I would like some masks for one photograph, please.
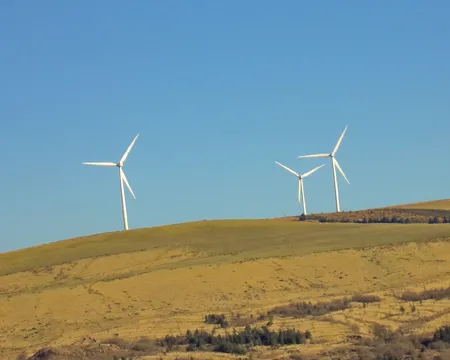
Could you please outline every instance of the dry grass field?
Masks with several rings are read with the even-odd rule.
[[[272,219],[268,220],[238,220],[204,221],[76,238],[12,252],[0,254],[0,360],[15,360],[22,351],[30,356],[40,348],[51,347],[60,354],[56,359],[111,359],[122,351],[121,343],[138,341],[142,337],[153,339],[197,329],[213,330],[214,325],[203,322],[206,314],[225,314],[232,328],[242,329],[246,324],[262,326],[270,322],[269,328],[275,330],[290,327],[313,333],[308,344],[277,347],[258,347],[239,358],[268,359],[300,359],[300,355],[320,354],[324,351],[342,353],[342,360],[352,343],[351,336],[373,337],[376,323],[394,330],[401,329],[404,334],[431,333],[441,325],[450,324],[450,291],[420,294],[425,291],[450,286],[450,224],[357,224],[305,222]],[[357,294],[371,294],[380,297],[374,302],[350,301],[345,309],[313,315],[285,314],[273,308],[286,309],[288,304],[303,302],[329,302]],[[206,352],[162,352],[162,348],[155,348],[144,359],[232,359],[235,355]],[[433,209],[433,203],[402,205],[401,208]],[[438,210],[450,210],[450,201],[434,203]],[[402,296],[407,291],[419,292],[414,294]],[[114,344],[98,345],[103,341]]]
[[[441,200],[437,200],[424,202],[420,202],[400,205],[390,206],[390,208],[412,209],[419,209],[440,210],[450,210],[450,200],[448,199],[443,199]]]

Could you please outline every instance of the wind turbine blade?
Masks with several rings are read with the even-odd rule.
[[[347,178],[339,164],[337,160],[335,158],[334,161],[337,168],[347,182],[349,185],[350,183]]]
[[[128,147],[120,160],[120,162],[118,163],[122,164],[124,163],[128,155],[135,143],[139,135],[138,133],[136,136]]]
[[[83,162],[82,164],[86,165],[101,166],[116,166],[118,165],[112,162]]]
[[[298,158],[315,158],[328,157],[331,155],[329,154],[311,154],[313,155],[308,155],[298,156]]]
[[[333,150],[332,155],[336,155],[335,154],[337,151],[340,145],[345,134],[348,127],[348,125],[347,125],[344,130],[337,142]]]
[[[296,172],[289,168],[276,161],[275,162],[275,163],[282,167],[289,172],[298,177],[299,177],[299,173],[298,175]]]
[[[125,184],[129,190],[132,195],[135,200],[136,198],[129,184],[125,174],[122,169],[122,178]]]
[[[312,174],[322,167],[326,165],[327,164],[323,164],[323,165],[317,167],[306,173],[302,175],[302,178],[304,178]]]
[[[136,198],[131,188],[131,186],[130,186],[125,174],[122,169],[122,179],[125,184],[132,195],[135,200]]]

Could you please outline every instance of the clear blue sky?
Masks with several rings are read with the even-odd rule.
[[[297,155],[331,151],[345,125],[350,125],[337,156],[352,185],[339,178],[342,210],[347,210],[450,197],[450,74],[449,69],[450,5],[449,1],[260,1],[60,1],[0,3],[0,105],[2,169],[0,184],[3,193],[0,210],[0,252],[95,233],[122,229],[118,175],[116,169],[82,166],[82,161],[117,161],[136,133],[141,134],[124,167],[137,201],[127,194],[130,229],[202,219],[273,217],[298,214],[296,179],[275,164],[276,160],[302,173],[326,161],[327,165],[305,181],[307,206],[310,212],[334,211],[331,165],[328,160],[298,160]]]

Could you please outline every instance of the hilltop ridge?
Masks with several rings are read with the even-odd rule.
[[[243,256],[247,255],[270,256],[283,256],[291,254],[302,255],[308,253],[382,244],[389,241],[396,242],[425,240],[431,237],[438,237],[446,234],[446,228],[438,227],[434,228],[424,227],[406,228],[396,227],[382,228],[358,227],[348,224],[336,224],[332,226],[324,227],[319,224],[308,222],[299,222],[296,216],[270,219],[216,220],[205,220],[124,231],[108,232],[63,240],[4,253],[0,253],[0,275],[21,271],[25,271],[35,267],[56,265],[88,258],[92,258],[130,252],[149,250],[153,248],[165,247],[169,249],[183,249],[188,248],[192,251],[225,256],[228,248]],[[450,216],[450,200],[439,200],[420,203],[348,212],[307,215],[308,219],[326,219],[333,222],[349,218],[360,219],[375,213],[384,214],[388,212],[392,215],[422,217],[425,224],[430,216],[434,216],[436,212]],[[288,250],[279,247],[284,243],[290,246],[297,244],[302,245],[302,249]],[[329,239],[326,245],[314,242],[326,235]],[[435,202],[440,208],[436,211],[430,208]],[[429,208],[421,211],[421,203]],[[418,216],[417,211],[429,212]],[[383,235],[383,240],[378,239],[379,235]]]

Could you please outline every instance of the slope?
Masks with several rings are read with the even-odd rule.
[[[450,224],[342,224],[269,220],[223,220],[197,222],[123,232],[102,234],[67,240],[8,253],[0,254],[0,354],[8,359],[21,350],[33,351],[44,346],[57,346],[72,343],[86,336],[101,339],[117,336],[128,339],[144,336],[157,337],[203,327],[204,314],[240,312],[245,316],[254,315],[290,301],[327,299],[357,292],[377,292],[384,299],[378,308],[368,306],[362,310],[355,309],[316,319],[275,319],[274,327],[286,325],[312,329],[314,337],[328,346],[342,341],[358,327],[361,334],[370,334],[370,324],[376,322],[397,326],[408,326],[408,319],[398,312],[399,303],[392,293],[415,287],[448,285],[450,277]],[[421,318],[421,329],[432,330],[441,322],[449,320],[445,301],[431,304],[425,301],[419,310],[430,319]]]
[[[73,262],[78,260],[131,252],[163,248],[167,251],[177,249],[198,253],[205,253],[207,257],[214,256],[219,261],[230,254],[234,260],[252,257],[264,257],[294,255],[303,255],[314,252],[335,250],[356,247],[373,246],[381,244],[428,240],[447,236],[449,227],[442,225],[430,226],[422,224],[413,224],[407,227],[401,224],[369,224],[322,224],[311,222],[302,223],[293,221],[261,220],[218,220],[214,221],[203,221],[121,232],[107,233],[71,239],[11,252],[0,254],[0,276],[44,266],[50,266]]]
[[[391,206],[388,208],[410,209],[415,209],[442,210],[450,210],[450,199],[442,199],[440,200],[435,200],[431,201],[421,202]]]

